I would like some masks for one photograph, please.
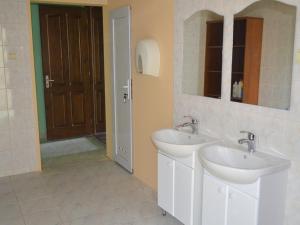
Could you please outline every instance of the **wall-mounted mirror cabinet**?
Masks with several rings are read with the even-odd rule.
[[[223,25],[224,17],[207,10],[203,10],[196,13],[184,21],[184,31],[183,62],[183,69],[182,90],[184,94],[197,95],[215,98],[221,98],[222,68],[223,31]]]
[[[291,88],[293,64],[295,30],[296,16],[296,7],[285,4],[277,1],[265,0],[254,3],[239,13],[235,15],[234,22],[233,49],[231,91],[231,101],[257,105],[281,109],[289,109],[290,105]]]

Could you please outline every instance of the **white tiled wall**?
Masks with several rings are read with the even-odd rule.
[[[291,109],[288,111],[230,102],[231,68],[233,28],[233,15],[237,13],[255,1],[256,0],[175,0],[175,43],[174,66],[174,95],[175,104],[174,123],[176,124],[181,120],[184,115],[192,115],[200,120],[200,129],[210,132],[218,137],[225,138],[235,141],[241,137],[240,130],[248,130],[254,132],[259,138],[258,148],[267,148],[271,151],[276,151],[292,160],[292,166],[289,172],[289,177],[285,225],[300,225],[300,116],[300,65],[294,63],[291,99]],[[221,15],[224,15],[225,23],[223,57],[223,67],[222,98],[221,100],[202,97],[185,95],[181,93],[182,87],[183,37],[183,21],[190,16],[201,9],[210,9]],[[300,0],[284,0],[283,2],[297,6],[297,16],[295,49],[300,49]]]
[[[37,169],[36,146],[36,136],[35,121],[33,105],[33,90],[30,61],[29,36],[29,15],[27,15],[26,0],[0,0],[0,177],[8,175],[32,171]]]

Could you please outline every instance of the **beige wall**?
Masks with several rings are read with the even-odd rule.
[[[153,0],[149,1],[137,0],[110,0],[105,8],[105,34],[106,74],[109,74],[109,45],[109,20],[108,15],[109,11],[115,8],[126,5],[130,5],[132,9],[132,43],[133,95],[133,128],[134,174],[143,182],[155,189],[157,184],[157,165],[156,150],[150,139],[152,132],[158,129],[172,126],[173,100],[173,0]],[[157,78],[138,75],[135,69],[134,59],[135,55],[135,49],[137,42],[144,38],[153,38],[157,40],[159,44],[161,53],[161,63],[160,76]]]
[[[31,0],[32,3],[39,3],[56,4],[63,4],[80,5],[87,5],[96,6],[103,5],[107,4],[107,0]]]

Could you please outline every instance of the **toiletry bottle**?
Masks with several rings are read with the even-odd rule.
[[[238,98],[242,99],[243,97],[243,83],[242,79],[239,83],[239,85],[240,97]]]
[[[238,84],[236,80],[233,85],[232,97],[235,98],[239,97],[237,95]]]
[[[241,87],[240,83],[241,85],[240,80],[237,85],[237,95],[236,93],[237,96],[236,97],[240,99],[241,97]]]

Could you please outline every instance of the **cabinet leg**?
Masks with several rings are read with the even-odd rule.
[[[162,216],[166,216],[166,214],[167,214],[165,210],[162,210]]]

